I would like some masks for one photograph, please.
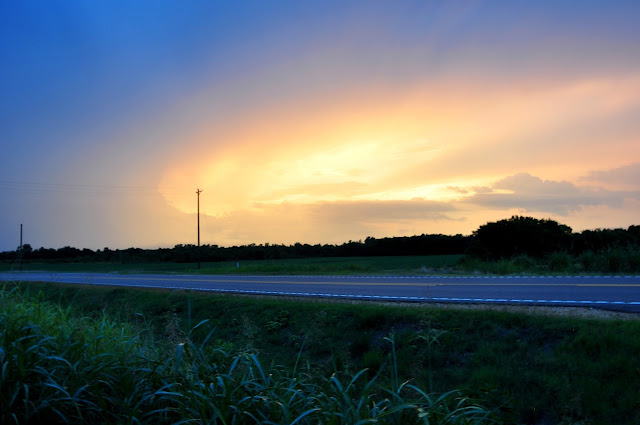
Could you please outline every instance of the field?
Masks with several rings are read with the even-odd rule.
[[[351,403],[362,401],[372,415],[370,407],[377,405],[388,413],[404,403],[422,411],[433,401],[453,390],[433,411],[430,423],[464,423],[459,415],[456,422],[437,421],[437,412],[454,408],[459,401],[462,408],[483,413],[466,423],[480,423],[480,417],[496,419],[497,423],[554,424],[634,424],[640,422],[640,373],[637,365],[640,360],[640,323],[636,316],[608,319],[564,317],[491,310],[473,310],[435,307],[345,303],[226,296],[180,291],[149,291],[120,288],[84,288],[65,284],[22,284],[22,294],[40,305],[60,305],[70,326],[78,330],[104,328],[141,341],[152,341],[155,368],[164,370],[166,387],[146,400],[159,410],[172,406],[167,418],[183,409],[209,409],[206,399],[194,404],[182,398],[196,396],[186,388],[183,374],[175,375],[176,356],[189,357],[190,380],[196,372],[206,377],[205,381],[188,381],[189,385],[200,385],[214,375],[213,364],[227,367],[234,362],[264,377],[250,385],[268,388],[256,396],[264,403],[278,396],[275,389],[292,384],[294,375],[316,398],[299,401],[308,408],[296,411],[298,416],[322,405],[298,423],[312,423],[340,412],[334,423],[348,423],[364,412]],[[409,418],[390,413],[377,418],[382,423],[404,423]],[[428,423],[414,409],[410,423]],[[278,419],[275,423],[291,423],[297,416]],[[49,358],[65,358],[66,353],[48,353]],[[423,394],[402,386],[403,381],[421,390]],[[118,394],[108,394],[124,410]],[[332,378],[338,379],[342,393],[332,393],[337,387]],[[65,337],[73,344],[73,330]],[[80,390],[84,378],[76,376]],[[56,362],[61,368],[65,363],[62,359]],[[72,325],[79,319],[84,326]],[[185,419],[201,414],[192,412]],[[353,386],[345,389],[356,376]]]
[[[329,274],[426,274],[444,271],[451,271],[464,256],[460,255],[435,255],[433,256],[399,256],[377,257],[336,257],[293,259],[273,260],[249,260],[237,262],[202,262],[199,274]],[[197,263],[170,263],[166,262],[150,263],[84,262],[31,262],[23,264],[23,270],[38,270],[74,272],[110,272],[133,273],[198,273]],[[0,271],[18,270],[18,265],[14,263],[0,263]]]
[[[202,262],[200,271],[196,263],[115,261],[108,262],[64,261],[28,261],[23,264],[23,270],[28,271],[93,272],[207,274],[322,275],[379,274],[412,275],[454,274],[465,275],[487,274],[492,275],[586,275],[610,274],[619,275],[636,274],[640,272],[640,251],[636,248],[613,248],[598,253],[588,252],[576,256],[563,252],[556,252],[540,258],[522,255],[496,260],[486,261],[470,256],[458,255],[402,256],[356,257],[327,257],[267,260],[250,260],[210,262]],[[0,271],[17,271],[20,265],[15,260],[0,262]]]

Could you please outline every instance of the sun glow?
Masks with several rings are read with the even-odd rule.
[[[432,211],[432,221],[420,220],[421,227],[443,216],[454,223],[456,211],[467,208],[465,202],[483,200],[479,196],[489,190],[498,195],[512,194],[492,184],[521,170],[552,177],[572,175],[575,182],[598,162],[620,157],[614,150],[593,156],[586,141],[577,149],[572,139],[557,140],[565,133],[579,131],[583,121],[606,119],[615,109],[640,102],[639,79],[627,78],[615,84],[616,89],[624,88],[627,94],[623,97],[611,92],[611,84],[588,80],[561,84],[557,82],[522,89],[449,86],[412,87],[393,94],[352,93],[339,101],[314,101],[294,103],[265,115],[247,116],[241,127],[234,123],[221,127],[203,126],[188,137],[188,145],[199,146],[197,157],[178,152],[165,171],[159,187],[168,204],[185,213],[195,213],[196,203],[192,193],[196,186],[205,190],[201,200],[201,212],[209,216],[231,220],[241,216],[248,220],[296,211],[301,222],[312,223],[312,210],[333,205],[404,202],[409,203],[428,202],[441,204],[442,212]],[[391,223],[377,223],[373,220],[366,223],[395,232],[412,232],[418,229],[390,230]],[[629,146],[627,135],[620,134],[621,146]],[[584,134],[583,142],[598,135]],[[551,145],[556,155],[547,155]],[[574,160],[566,161],[568,151]],[[179,192],[167,188],[185,188]]]
[[[413,109],[411,113],[400,114],[387,106],[363,108],[357,99],[338,108],[325,105],[312,105],[287,117],[260,118],[228,137],[227,143],[196,158],[183,156],[168,167],[159,186],[168,203],[183,212],[194,213],[193,200],[190,196],[165,190],[169,187],[188,187],[196,184],[208,191],[210,195],[203,197],[202,210],[211,215],[222,216],[234,210],[251,208],[254,203],[275,204],[284,202],[307,203],[356,199],[375,199],[380,191],[389,192],[405,186],[400,170],[416,169],[434,160],[447,150],[448,141],[437,136],[443,134],[443,126],[435,124],[436,113],[431,120],[420,119],[420,110]],[[199,140],[205,151],[216,131],[205,128],[192,137]],[[383,100],[377,104],[394,104]]]
[[[204,190],[199,198],[201,242],[228,245],[259,243],[341,243],[350,239],[436,233],[470,233],[482,224],[516,214],[555,219],[576,229],[637,225],[640,214],[640,30],[640,1],[570,2],[300,2],[198,2],[163,2],[162,6],[144,0],[133,7],[112,7],[103,2],[70,2],[62,8],[51,2],[0,2],[0,38],[11,41],[11,49],[1,48],[5,65],[0,80],[0,143],[4,160],[0,172],[0,249],[15,250],[15,223],[26,223],[31,246],[113,248],[165,246],[197,242],[197,189]]]
[[[189,169],[177,167],[165,174],[165,186],[184,186],[190,181],[197,181],[199,185],[210,189],[212,199],[206,203],[206,214],[220,216],[233,209],[250,207],[254,202],[274,204],[283,202],[308,203],[327,201],[391,199],[409,199],[417,197],[449,197],[445,185],[425,186],[415,189],[397,190],[400,183],[395,184],[394,179],[400,167],[415,168],[436,158],[444,149],[424,139],[395,140],[389,137],[360,141],[348,141],[327,150],[319,142],[315,149],[302,156],[292,158],[275,153],[269,157],[246,157],[240,152],[230,151],[210,162],[202,161],[200,165]],[[193,212],[193,200],[188,198],[175,198],[170,195],[166,198],[173,206],[185,212]]]

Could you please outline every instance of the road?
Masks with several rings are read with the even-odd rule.
[[[195,290],[204,291],[261,295],[301,296],[308,297],[389,301],[469,303],[576,306],[595,307],[628,311],[640,312],[640,276],[564,276],[500,277],[470,276],[466,277],[448,276],[248,276],[129,274],[26,272],[22,273],[0,273],[0,281],[39,281],[78,284]]]

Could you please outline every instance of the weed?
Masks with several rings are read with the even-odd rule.
[[[187,333],[185,341],[178,344],[167,343],[171,350],[157,350],[135,334],[133,327],[109,320],[106,315],[100,320],[75,316],[72,308],[63,309],[47,302],[34,300],[14,289],[0,291],[0,423],[135,423],[139,424],[200,423],[344,424],[359,423],[410,424],[472,424],[499,423],[495,414],[459,391],[438,395],[428,394],[417,386],[399,381],[394,335],[390,336],[393,384],[390,388],[379,381],[380,373],[368,378],[365,369],[353,375],[333,374],[327,378],[298,372],[297,365],[291,370],[282,366],[265,367],[254,353],[233,353],[211,346],[213,330],[198,344],[190,338],[198,328],[206,327],[208,320],[201,321]]]
[[[430,392],[433,392],[433,379],[432,356],[432,346],[439,343],[439,338],[448,332],[441,329],[436,329],[431,327],[431,323],[429,321],[427,331],[422,333],[418,334],[416,338],[425,342],[426,342],[427,346],[428,371],[429,379],[429,388]]]
[[[137,364],[144,370],[156,369],[170,372],[154,391],[171,382],[173,386],[162,391],[183,393],[182,388],[191,381],[170,377],[177,373],[172,364],[163,363],[176,358],[178,348],[165,337],[167,312],[176,313],[184,346],[179,370],[189,376],[203,376],[200,367],[193,369],[194,356],[208,359],[209,367],[227,372],[239,354],[259,353],[265,372],[290,378],[303,369],[312,384],[319,385],[333,373],[344,386],[365,366],[372,367],[357,380],[361,386],[375,377],[376,394],[384,399],[380,387],[392,391],[396,375],[401,398],[406,401],[420,396],[407,385],[412,385],[428,394],[453,388],[466,389],[448,401],[470,396],[482,406],[509,412],[507,423],[535,424],[545,420],[550,423],[568,422],[632,424],[640,423],[638,415],[640,346],[640,322],[551,317],[495,311],[473,311],[453,308],[443,309],[427,306],[398,306],[257,298],[191,293],[193,323],[205,323],[193,330],[187,329],[186,295],[177,291],[170,297],[163,291],[132,289],[115,291],[110,288],[35,283],[22,286],[32,292],[28,298],[46,306],[48,302],[69,302],[61,308],[68,319],[44,320],[67,330],[68,339],[85,344],[83,350],[89,358],[105,347],[116,346],[110,335],[129,335],[129,347],[141,356]],[[268,333],[264,328],[266,321],[279,317],[282,311],[287,312],[288,325]],[[21,347],[26,351],[41,325],[28,327],[23,323],[25,341]],[[134,377],[122,376],[128,388],[134,388],[138,380],[157,382],[137,370]],[[105,336],[97,340],[84,332],[84,327],[104,328]],[[321,419],[310,413],[298,423]],[[206,342],[198,355],[191,347]],[[126,407],[134,413],[135,395]],[[61,368],[64,362],[57,361],[50,367]],[[394,332],[394,343],[384,339]],[[9,324],[15,315],[10,315],[4,319]],[[6,354],[8,345],[0,343]],[[125,375],[122,368],[115,376]],[[214,335],[206,339],[214,327]]]
[[[382,367],[384,360],[384,355],[380,350],[376,349],[372,349],[364,353],[363,358],[363,366],[367,369],[375,373]]]

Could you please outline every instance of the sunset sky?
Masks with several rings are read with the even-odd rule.
[[[427,233],[468,234],[483,224],[517,214],[557,220],[575,230],[625,227],[640,223],[640,1],[632,1],[202,1],[0,1],[0,252],[18,247],[20,224],[24,223],[24,242],[36,247],[149,248],[196,243],[196,188],[201,188],[201,243],[227,246],[254,243],[339,243],[368,237],[406,236]]]

